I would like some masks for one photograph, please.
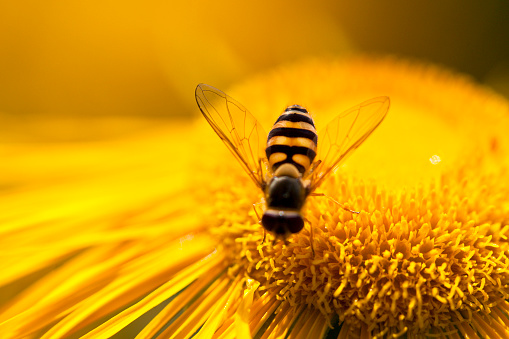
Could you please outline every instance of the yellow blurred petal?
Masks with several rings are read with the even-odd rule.
[[[161,333],[163,336],[174,339],[179,338],[188,338],[197,331],[212,314],[214,310],[214,306],[221,305],[222,307],[227,299],[230,280],[224,278],[220,278],[212,284],[209,290],[201,296],[184,312]]]
[[[235,323],[236,333],[237,337],[242,338],[251,338],[251,333],[249,325],[250,316],[250,312],[253,302],[254,293],[259,286],[259,282],[247,280],[246,282],[247,286],[245,290],[240,304],[235,315]]]
[[[280,309],[278,309],[278,312],[275,317],[274,320],[263,334],[261,338],[264,339],[273,339],[286,338],[287,333],[288,333],[293,322],[297,319],[297,315],[302,313],[304,309],[304,306],[296,307],[298,308],[292,307],[287,303],[284,303]]]
[[[302,312],[288,337],[288,338],[295,339],[303,338],[312,333],[316,335],[318,333],[313,333],[313,329],[315,325],[315,322],[317,322],[319,317],[323,317],[319,311],[309,308]],[[320,338],[319,336],[316,338]]]
[[[257,333],[260,329],[264,325],[266,321],[269,321],[271,317],[281,304],[281,301],[276,298],[270,293],[265,293],[257,299],[253,304],[250,313],[250,323],[251,333]]]
[[[147,326],[138,334],[136,338],[147,338],[155,336],[179,311],[187,305],[194,302],[192,300],[202,293],[207,293],[203,291],[207,286],[212,285],[212,282],[217,279],[220,272],[225,270],[222,266],[217,266],[206,274],[200,277],[188,287],[176,296],[174,300],[153,318]]]
[[[236,303],[240,294],[242,285],[238,280],[232,281],[230,287],[223,297],[216,301],[216,304],[210,315],[196,335],[196,338],[204,339],[208,339],[212,338],[214,334],[220,326],[226,319],[227,312],[229,311],[232,306],[239,307]],[[249,336],[244,338],[250,338],[250,334]]]
[[[175,294],[207,271],[215,265],[220,264],[221,258],[220,254],[214,254],[182,270],[172,277],[170,281],[158,288],[148,296],[136,304],[130,307],[96,329],[88,333],[84,338],[99,336],[110,336],[117,332],[135,319]],[[137,282],[135,276],[127,275],[120,281],[114,283],[84,302],[83,306],[74,313],[68,319],[61,322],[55,329],[61,328],[58,335],[64,334],[79,323],[93,312],[109,301],[116,295],[120,294],[125,290],[129,289],[132,284]],[[197,255],[210,251],[210,244],[209,239],[197,237],[193,246],[181,252],[181,258],[176,257],[177,250],[167,259],[176,260],[171,264],[177,264],[176,268],[185,263],[189,263],[189,259],[194,261]]]

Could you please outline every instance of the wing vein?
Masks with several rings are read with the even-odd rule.
[[[318,138],[320,145],[318,152],[318,161],[320,162],[313,171],[310,192],[314,191],[340,164],[346,158],[367,139],[368,136],[376,129],[386,116],[390,105],[390,101],[388,97],[377,97],[364,102],[340,114],[327,125],[324,130],[320,132]]]
[[[236,158],[257,186],[261,188],[265,186],[265,178],[263,178],[261,164],[267,165],[267,160],[265,155],[266,139],[266,133],[258,122],[249,112],[246,108],[223,92],[211,86],[204,84],[199,84],[196,89],[195,93],[196,101],[202,113],[207,121]]]

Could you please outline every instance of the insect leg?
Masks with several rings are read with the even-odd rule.
[[[308,219],[304,218],[304,219],[310,226],[310,244],[312,252],[313,258],[315,257],[314,242],[314,231],[313,227],[311,223]]]
[[[311,167],[309,171],[309,175],[311,175],[317,167],[321,164],[322,160],[317,160],[319,161],[314,162]]]
[[[311,196],[324,197],[328,198],[330,200],[341,207],[343,209],[352,213],[358,214],[360,213],[359,211],[355,211],[345,207],[345,206],[331,197],[322,193],[310,193],[309,195]]]
[[[264,202],[257,202],[259,203],[254,203],[253,205],[253,209],[258,220],[258,223],[261,224],[261,219],[257,211],[256,207]]]
[[[258,223],[261,224],[261,219],[257,211],[256,207],[259,205],[264,203],[264,201],[260,201],[262,202],[254,203],[253,205],[253,209],[258,220]],[[262,238],[261,244],[265,243],[266,237],[266,231],[264,227],[263,229],[263,240]]]
[[[314,174],[314,172],[322,162],[322,160],[318,160],[318,161],[313,162],[310,167],[310,168],[306,174],[305,173],[304,179],[309,180],[311,180],[308,178],[312,178]]]

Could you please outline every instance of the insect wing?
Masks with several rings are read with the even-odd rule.
[[[199,84],[196,89],[195,94],[196,100],[201,112],[214,130],[234,155],[239,161],[244,169],[256,184],[261,188],[263,188],[265,181],[262,170],[263,165],[267,170],[267,162],[265,151],[267,140],[267,135],[259,123],[254,117],[245,107],[223,92],[211,86],[204,84]]]
[[[331,121],[318,135],[318,162],[313,169],[311,180],[311,192],[315,190],[329,174],[333,172],[339,165],[340,163],[365,141],[372,132],[376,129],[386,116],[390,105],[390,101],[389,97],[378,97],[366,101],[344,112]]]

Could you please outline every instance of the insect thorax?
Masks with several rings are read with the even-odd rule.
[[[268,208],[291,210],[300,210],[304,203],[306,196],[306,190],[301,179],[299,178],[294,178],[287,176],[276,176],[271,179],[267,186],[266,193],[266,202]]]

